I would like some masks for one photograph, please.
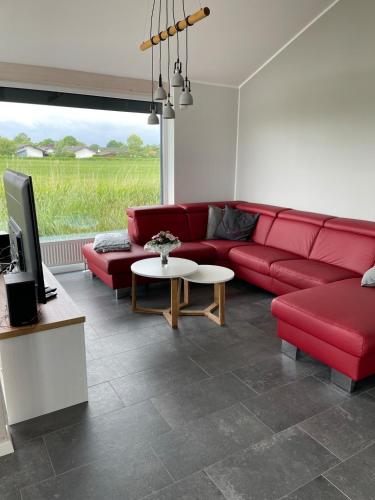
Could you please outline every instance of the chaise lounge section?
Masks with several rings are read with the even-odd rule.
[[[138,259],[153,257],[152,253],[144,251],[143,246],[160,229],[169,229],[181,239],[183,245],[172,254],[191,259],[199,263],[224,265],[233,269],[237,277],[280,296],[273,300],[272,313],[278,320],[278,332],[285,354],[295,357],[302,351],[318,359],[332,368],[332,381],[350,391],[354,388],[355,382],[375,373],[375,321],[372,312],[375,302],[375,289],[360,287],[361,275],[375,263],[375,222],[353,220],[300,211],[281,207],[236,201],[210,203],[223,208],[226,204],[244,211],[260,214],[257,225],[250,241],[205,240],[209,203],[199,203],[151,207],[131,208],[127,210],[129,234],[133,242],[132,251],[103,254],[97,254],[89,244],[84,247],[84,255],[90,270],[114,290],[131,285],[131,264]]]

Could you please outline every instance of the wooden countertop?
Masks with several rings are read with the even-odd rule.
[[[59,328],[61,327],[85,322],[85,317],[80,311],[72,299],[62,286],[52,274],[45,265],[43,266],[45,285],[57,289],[58,296],[44,304],[38,304],[39,316],[39,322],[35,324],[21,327],[16,327],[10,326],[7,308],[7,302],[3,276],[0,276],[0,340],[7,339],[18,336]]]

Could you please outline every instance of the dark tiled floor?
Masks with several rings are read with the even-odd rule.
[[[86,332],[89,388],[89,403],[80,405],[13,426],[11,430],[16,448],[16,453],[0,459],[0,500],[88,500],[92,499],[151,500],[244,500],[301,499],[306,500],[375,499],[375,379],[365,381],[356,395],[350,396],[330,385],[326,368],[306,356],[296,363],[280,354],[280,344],[276,335],[276,323],[269,311],[272,295],[238,281],[228,285],[227,316],[228,326],[221,328],[205,318],[181,318],[179,331],[172,331],[161,317],[132,314],[129,297],[116,301],[112,292],[97,280],[91,280],[87,274],[78,272],[59,276],[61,282],[87,316]],[[148,304],[167,303],[168,287],[154,286],[142,294],[141,301]],[[192,288],[192,299],[197,306],[210,302],[212,290],[205,286]]]

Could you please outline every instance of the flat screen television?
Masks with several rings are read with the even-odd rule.
[[[46,303],[46,294],[44,282],[42,263],[37,220],[32,181],[31,176],[9,170],[6,170],[4,174],[4,185],[9,221],[9,231],[11,259],[15,273],[24,271],[32,274],[36,283],[38,302],[42,303]]]

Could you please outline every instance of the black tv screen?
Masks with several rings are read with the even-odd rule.
[[[36,283],[38,300],[41,303],[46,303],[46,298],[38,228],[33,189],[32,180],[31,176],[9,170],[6,170],[4,174],[4,182],[5,192],[9,221],[9,231],[11,251],[11,258],[16,271],[23,271],[32,273]]]

